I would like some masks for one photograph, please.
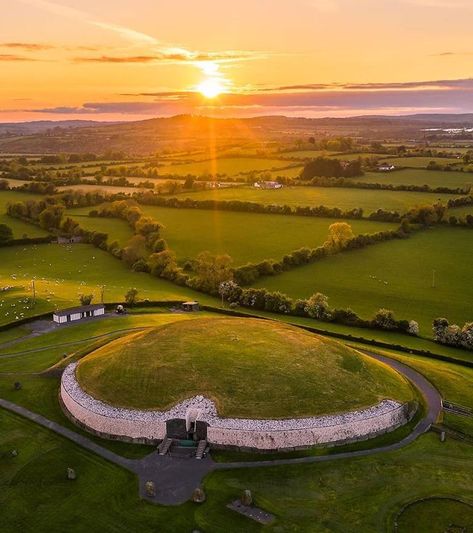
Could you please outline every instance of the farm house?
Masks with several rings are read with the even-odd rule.
[[[89,305],[82,306],[55,311],[53,314],[53,321],[59,324],[80,320],[85,318],[101,316],[105,314],[105,308],[104,304],[93,304]]]

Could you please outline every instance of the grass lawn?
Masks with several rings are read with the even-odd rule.
[[[179,175],[186,175],[190,174],[198,176],[204,174],[224,174],[231,176],[246,172],[276,169],[290,165],[290,161],[273,158],[248,158],[243,157],[239,158],[220,158],[181,164],[168,165],[157,168],[160,175],[172,174]]]
[[[215,401],[219,414],[228,417],[275,418],[311,416],[343,412],[373,405],[385,398],[408,400],[413,397],[410,387],[399,375],[385,366],[368,359],[336,342],[280,323],[249,319],[227,318],[205,318],[170,324],[149,331],[134,333],[111,342],[80,360],[77,370],[77,377],[84,390],[96,398],[117,406],[132,408],[165,410],[185,399],[201,394]]]
[[[386,183],[398,185],[417,185],[419,186],[428,185],[432,187],[448,187],[453,188],[464,187],[473,185],[473,174],[464,172],[454,171],[439,171],[419,169],[405,169],[389,172],[368,172],[363,176],[355,180],[368,183]]]
[[[349,307],[364,317],[371,317],[378,308],[384,307],[393,310],[399,318],[414,319],[422,326],[421,334],[430,336],[432,319],[443,315],[453,322],[463,323],[473,319],[470,302],[473,297],[473,289],[470,282],[473,257],[473,232],[467,229],[442,227],[415,234],[408,239],[385,242],[367,248],[334,255],[313,264],[302,266],[277,276],[261,279],[254,285],[272,290],[280,290],[296,298],[309,296],[318,291],[327,295],[333,307]],[[432,288],[432,272],[435,268],[436,274],[436,287]]]
[[[46,231],[36,226],[11,217],[7,216],[6,212],[8,203],[13,203],[31,200],[37,201],[41,199],[41,196],[33,194],[14,191],[0,191],[0,224],[5,224],[12,228],[14,236],[14,238],[21,238],[25,235],[30,238],[37,237],[42,237],[47,235]]]
[[[236,200],[256,202],[266,204],[271,204],[295,206],[316,206],[323,205],[329,207],[336,207],[345,210],[362,207],[367,215],[379,208],[404,212],[417,205],[434,204],[441,198],[445,203],[452,195],[442,194],[378,190],[369,190],[342,188],[332,188],[301,186],[288,186],[281,189],[273,190],[262,190],[251,187],[240,187],[181,193],[180,198],[187,197],[197,200],[209,199],[222,200]]]
[[[268,259],[278,259],[287,253],[303,246],[316,247],[323,244],[328,234],[328,227],[339,220],[308,217],[274,215],[240,212],[167,208],[142,205],[143,211],[164,225],[162,233],[172,250],[176,252],[178,259],[182,261],[193,258],[200,252],[206,250],[217,254],[227,253],[233,258],[236,265]],[[349,221],[355,233],[372,233],[387,229],[393,229],[397,225],[369,221],[355,220]]]
[[[11,322],[17,317],[35,315],[56,309],[78,304],[79,294],[94,294],[95,302],[100,301],[101,286],[105,286],[104,293],[105,302],[123,301],[125,293],[132,287],[137,288],[141,299],[165,300],[197,299],[202,302],[214,302],[212,298],[147,274],[133,272],[127,268],[125,264],[104,251],[85,244],[66,245],[48,244],[47,245],[19,246],[0,248],[0,286],[9,286],[14,288],[0,293],[0,324]],[[37,302],[34,308],[27,298],[31,298],[31,281],[34,277],[36,281]]]
[[[130,329],[155,327],[166,323],[197,318],[208,315],[203,312],[196,314],[182,314],[170,313],[163,307],[161,310],[153,308],[153,313],[130,313],[126,315],[112,315],[102,318],[79,323],[60,326],[49,332],[17,342],[15,344],[0,348],[0,372],[36,372],[43,371],[63,359],[64,354],[70,356],[97,342],[106,342],[110,335],[126,335]],[[15,329],[0,333],[0,344],[9,341]],[[18,328],[23,335],[27,334],[24,327]],[[100,339],[92,339],[92,337],[105,336]],[[32,353],[22,353],[31,349]]]

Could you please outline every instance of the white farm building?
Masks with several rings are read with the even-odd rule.
[[[90,317],[95,317],[100,316],[105,314],[105,308],[104,304],[91,304],[93,305],[88,305],[70,308],[62,310],[55,311],[53,314],[53,321],[59,324],[71,322],[79,320]]]

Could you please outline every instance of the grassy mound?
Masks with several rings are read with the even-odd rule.
[[[203,318],[184,322],[175,322],[118,339],[93,352],[80,361],[77,371],[77,377],[82,387],[94,397],[116,406],[144,409],[166,409],[178,402],[194,395],[201,394],[215,401],[219,414],[226,416],[258,418],[277,418],[320,415],[348,411],[373,405],[386,397],[403,401],[412,398],[413,393],[409,385],[394,371],[336,342],[281,323],[254,319],[220,318]]]

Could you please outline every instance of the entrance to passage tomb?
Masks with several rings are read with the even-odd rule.
[[[186,418],[187,419],[171,419],[166,422],[166,437],[173,439],[184,440],[191,440],[195,441],[206,440],[207,436],[207,431],[208,423],[198,420]]]

